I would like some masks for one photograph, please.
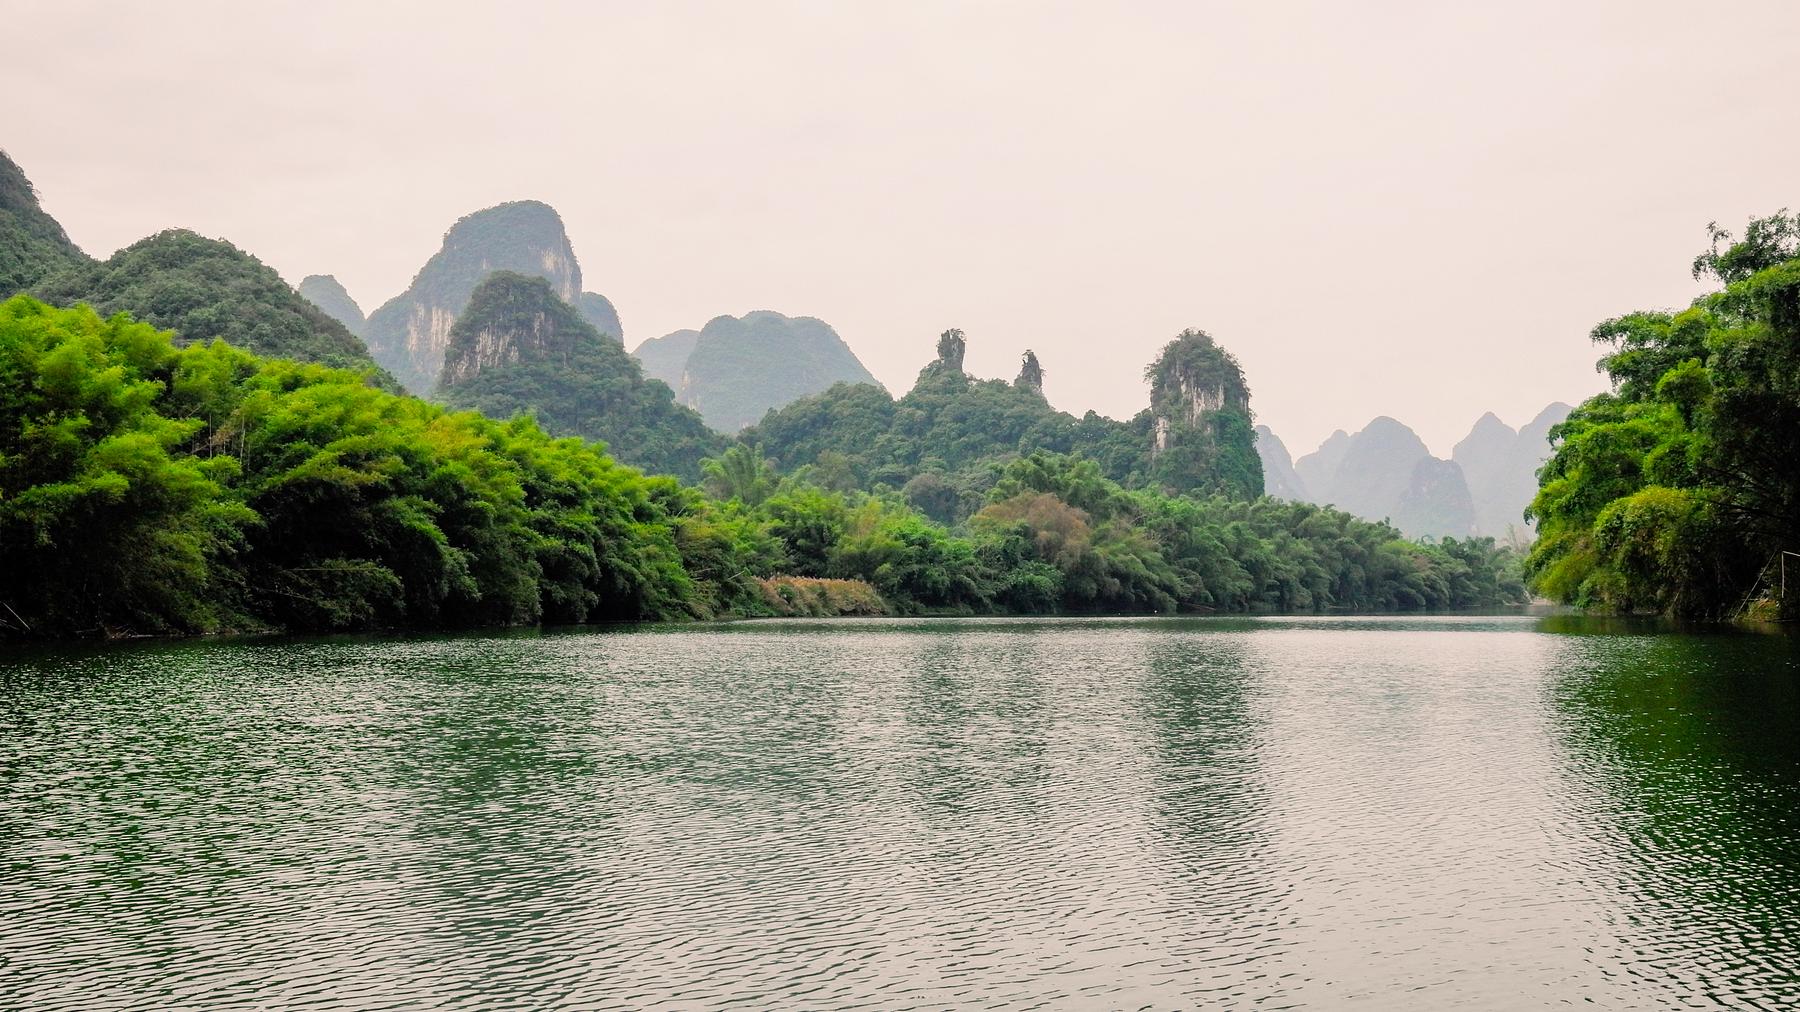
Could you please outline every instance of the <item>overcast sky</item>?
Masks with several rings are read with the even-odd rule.
[[[1299,454],[1382,413],[1409,423],[1442,455],[1488,409],[1516,427],[1553,399],[1575,401],[1600,389],[1588,327],[1625,310],[1682,305],[1699,290],[1686,273],[1710,219],[1729,225],[1800,202],[1800,3],[1621,3],[563,4],[101,4],[0,0],[11,43],[0,65],[0,139],[77,242],[98,256],[170,225],[232,240],[297,282],[307,273],[335,273],[367,311],[401,291],[456,217],[507,199],[541,198],[562,212],[588,283],[618,304],[629,343],[760,307],[829,321],[890,390],[904,393],[945,327],[968,331],[970,372],[1011,379],[1023,348],[1037,350],[1056,406],[1128,417],[1147,401],[1142,368],[1184,326],[1207,329],[1243,361],[1257,414]]]

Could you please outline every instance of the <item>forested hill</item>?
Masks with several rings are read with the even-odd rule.
[[[675,474],[693,482],[699,478],[701,459],[722,450],[726,439],[709,429],[697,413],[676,403],[667,385],[645,378],[639,364],[610,336],[603,334],[560,298],[545,279],[499,270],[479,283],[450,331],[437,388],[438,398],[451,407],[477,410],[495,419],[530,413],[553,435],[573,435],[604,442],[615,458],[653,473]]]
[[[733,433],[799,398],[824,391],[839,382],[880,385],[831,326],[813,317],[791,317],[764,309],[740,317],[720,316],[710,321],[699,331],[680,331],[642,344],[635,353],[650,374],[672,386],[679,401],[699,411],[710,426],[722,432]]]
[[[85,255],[70,242],[60,225],[39,207],[33,188],[17,165],[0,154],[0,299],[25,290],[58,306],[84,302],[104,314],[123,312],[173,332],[182,343],[220,338],[254,352],[370,372],[387,383],[359,338],[287,285],[275,271],[229,243],[176,228],[145,238],[99,262]]]
[[[160,328],[173,330],[181,341],[206,341],[218,338],[255,353],[360,370],[377,370],[364,344],[343,325],[289,287],[274,270],[226,241],[207,238],[187,230],[171,229],[138,241],[100,262],[91,261],[51,274],[36,286],[33,293],[57,306],[85,302],[104,315],[124,311]]]
[[[35,189],[21,168],[0,150],[0,299],[32,287],[50,273],[88,261],[86,255],[70,240],[62,226],[41,208]]]
[[[1487,542],[1405,543],[1391,528],[1306,504],[1126,491],[1081,458],[1035,453],[1000,465],[981,507],[965,524],[937,525],[894,496],[831,488],[805,474],[780,474],[742,444],[705,463],[707,494],[619,466],[594,443],[549,437],[527,417],[502,422],[376,389],[356,373],[250,355],[221,342],[175,347],[165,333],[121,316],[103,320],[85,307],[61,310],[21,295],[0,307],[0,503],[0,638],[270,630],[323,631],[847,611],[1036,613],[1448,608],[1493,605],[1519,597],[1510,558]],[[493,298],[488,324],[538,318],[541,350],[551,358],[618,346],[541,296],[543,281],[501,279],[521,300]],[[481,363],[484,307],[475,307],[456,345]]]
[[[1015,382],[972,378],[962,371],[967,337],[959,330],[941,336],[937,357],[923,368],[912,390],[897,400],[876,386],[841,384],[773,411],[739,436],[745,445],[759,445],[784,469],[806,468],[828,483],[846,487],[899,489],[914,506],[942,521],[955,521],[979,509],[1001,468],[1015,458],[1036,452],[1075,453],[1095,462],[1102,475],[1127,487],[1253,498],[1262,492],[1262,473],[1249,423],[1248,391],[1236,361],[1205,334],[1190,330],[1171,342],[1149,369],[1154,405],[1123,423],[1089,411],[1080,419],[1052,407],[1040,392],[1042,369],[1033,353]]]

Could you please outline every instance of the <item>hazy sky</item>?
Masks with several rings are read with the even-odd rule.
[[[1698,291],[1685,269],[1713,218],[1729,226],[1800,201],[1800,3],[1670,3],[616,4],[101,4],[0,0],[11,44],[0,64],[0,139],[80,245],[99,256],[170,225],[231,239],[297,282],[308,273],[335,273],[367,311],[401,291],[458,216],[507,199],[541,198],[564,216],[588,283],[618,304],[630,342],[760,307],[826,319],[891,390],[904,393],[945,327],[967,330],[971,373],[1012,378],[1022,348],[1037,350],[1056,406],[1128,417],[1147,401],[1141,369],[1184,326],[1206,328],[1243,361],[1257,413],[1300,455],[1330,432],[1386,413],[1410,424],[1442,455],[1486,409],[1517,426],[1552,399],[1573,401],[1599,390],[1587,328],[1624,310],[1682,305]]]

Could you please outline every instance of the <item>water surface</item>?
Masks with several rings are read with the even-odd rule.
[[[1800,1007],[1800,666],[1784,636],[1672,635],[1584,620],[1489,617],[1412,619],[822,621],[423,639],[187,643],[0,653],[0,1006],[39,1009],[207,1008],[1191,1008]]]

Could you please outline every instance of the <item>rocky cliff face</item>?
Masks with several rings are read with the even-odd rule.
[[[372,352],[412,393],[430,393],[442,367],[452,328],[477,285],[492,272],[504,270],[544,279],[552,292],[564,303],[574,303],[582,293],[582,274],[559,214],[548,205],[533,200],[503,204],[463,217],[446,233],[440,250],[422,267],[407,290],[369,315],[363,334]]]
[[[299,294],[329,316],[345,326],[351,333],[360,335],[366,322],[363,312],[344,287],[332,275],[310,275],[303,279],[297,289]]]
[[[1263,465],[1265,494],[1277,498],[1301,502],[1310,501],[1306,491],[1306,485],[1295,469],[1288,450],[1280,439],[1266,425],[1257,425],[1254,430],[1256,437],[1256,448]]]
[[[713,429],[732,433],[761,419],[768,412],[840,383],[877,383],[834,329],[814,317],[790,317],[766,309],[740,317],[719,316],[698,331],[682,330],[639,345],[636,354],[648,374],[669,384],[680,402],[699,411]]]
[[[468,306],[452,328],[437,386],[443,388],[472,380],[483,371],[524,362],[545,362],[568,367],[572,362],[577,342],[588,335],[577,323],[579,319],[542,287],[543,283],[516,272],[502,271],[491,274],[477,287]]]
[[[1463,468],[1474,499],[1476,529],[1480,534],[1504,541],[1516,536],[1530,538],[1530,527],[1521,515],[1537,491],[1536,471],[1549,455],[1548,431],[1567,417],[1571,406],[1559,402],[1551,404],[1517,432],[1491,413],[1485,414],[1453,451],[1453,459]]]
[[[1246,499],[1264,494],[1264,476],[1251,425],[1248,388],[1239,362],[1204,331],[1189,329],[1167,344],[1145,374],[1150,381],[1151,469],[1155,480],[1166,489],[1178,492],[1221,493]]]

